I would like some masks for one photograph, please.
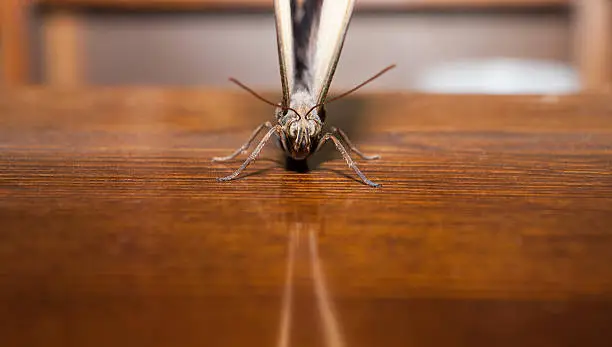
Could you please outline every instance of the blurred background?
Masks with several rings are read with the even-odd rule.
[[[488,93],[493,94],[568,93],[609,88],[612,77],[612,60],[610,54],[612,43],[612,0],[359,0],[332,89],[350,88],[391,63],[397,63],[399,68],[367,87],[369,91],[408,90],[438,93]],[[226,79],[233,75],[257,90],[279,91],[280,86],[272,7],[272,0],[2,0],[0,21],[1,79],[5,85],[41,84],[66,87],[89,85],[117,86],[140,85],[234,88]]]

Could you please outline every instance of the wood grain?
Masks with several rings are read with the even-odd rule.
[[[302,173],[285,170],[277,149],[271,145],[241,180],[219,184],[214,178],[228,174],[241,163],[212,164],[209,159],[237,148],[257,124],[272,117],[272,109],[247,95],[210,90],[122,89],[55,90],[31,88],[0,93],[0,343],[4,346],[273,346],[277,344],[289,235],[301,232],[300,247],[307,247],[306,235],[314,235],[327,285],[346,346],[607,346],[612,336],[608,326],[612,316],[612,96],[608,94],[492,97],[403,94],[366,95],[347,98],[329,106],[329,122],[343,128],[364,151],[383,155],[376,163],[357,160],[364,173],[384,187],[377,189],[362,185],[331,148],[312,159],[310,172]],[[296,264],[292,346],[322,346],[322,333],[307,253],[301,248]]]

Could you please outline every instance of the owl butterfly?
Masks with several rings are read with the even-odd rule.
[[[322,129],[326,116],[325,105],[355,91],[396,66],[391,65],[356,87],[331,99],[327,99],[329,89],[341,52],[354,7],[355,0],[306,0],[299,3],[294,0],[275,0],[274,4],[279,62],[282,88],[282,102],[278,104],[268,101],[240,82],[232,78],[229,80],[275,108],[276,123],[266,122],[255,129],[246,143],[229,156],[213,158],[213,161],[228,161],[246,151],[262,130],[267,129],[266,133],[242,165],[233,174],[217,179],[221,181],[229,181],[235,179],[252,162],[256,159],[265,145],[273,135],[278,136],[280,145],[287,155],[296,160],[304,160],[317,151],[328,141],[332,141],[350,168],[360,177],[363,182],[373,187],[381,186],[369,179],[361,172],[345,147],[346,146],[364,160],[379,159],[378,155],[368,156],[356,148],[341,129],[332,127],[330,132],[323,133]]]

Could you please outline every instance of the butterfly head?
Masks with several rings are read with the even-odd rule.
[[[287,127],[285,127],[286,149],[292,158],[298,160],[302,160],[308,157],[315,149],[318,144],[321,132],[321,124],[314,119],[307,119],[304,117],[300,117],[300,118],[289,123]]]

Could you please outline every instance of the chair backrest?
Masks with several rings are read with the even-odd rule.
[[[43,58],[44,84],[63,86],[80,85],[85,83],[83,55],[81,51],[81,14],[84,9],[99,8],[126,11],[149,11],[154,10],[177,11],[185,11],[215,9],[237,9],[242,8],[271,9],[273,0],[30,0],[0,0],[0,38],[2,71],[0,77],[5,84],[13,85],[27,83],[31,75],[29,69],[26,19],[30,3],[35,2],[44,7],[43,16]],[[501,7],[525,9],[540,7],[566,7],[574,3],[575,43],[574,48],[575,62],[585,89],[597,89],[608,86],[612,81],[612,0],[361,0],[357,2],[358,8],[406,10],[419,9],[424,10],[428,9],[435,10],[457,8],[497,8]]]

